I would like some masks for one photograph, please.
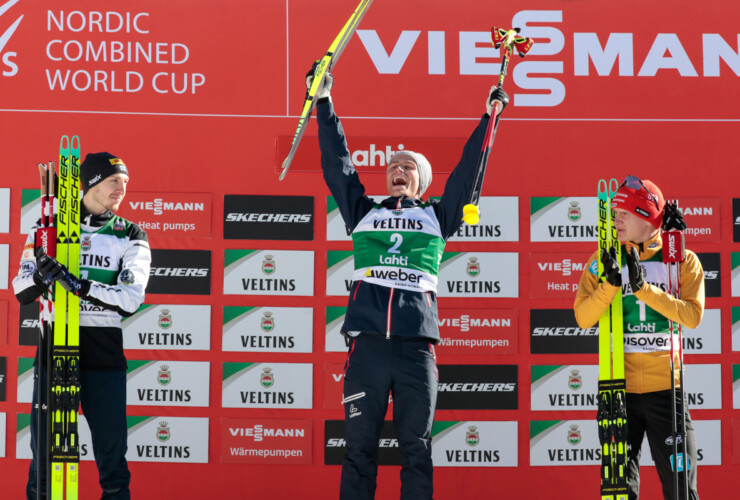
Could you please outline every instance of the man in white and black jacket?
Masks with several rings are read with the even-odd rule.
[[[121,159],[107,153],[87,154],[80,168],[83,197],[81,220],[80,276],[75,276],[57,261],[36,248],[36,226],[31,230],[22,254],[20,271],[13,281],[15,294],[21,304],[32,303],[59,279],[65,288],[80,297],[80,404],[91,431],[93,450],[98,470],[103,499],[129,500],[130,474],[125,457],[127,448],[126,399],[126,361],[123,349],[121,318],[133,315],[143,302],[150,269],[151,255],[146,233],[135,224],[115,215],[125,196],[129,177],[127,168]],[[33,405],[31,415],[31,446],[33,453],[27,486],[27,500],[34,500],[40,487],[44,499],[46,491],[46,456],[36,456],[36,443],[40,440],[40,450],[46,450],[47,433],[46,420]],[[47,404],[46,356],[40,356],[42,366],[36,366],[34,380],[34,403],[40,393],[43,407]],[[48,340],[44,338],[40,349],[45,353]],[[41,434],[37,436],[37,421],[41,417]],[[40,470],[41,484],[37,484],[37,466]]]
[[[348,306],[342,331],[350,340],[345,369],[343,398],[346,428],[346,452],[341,473],[340,498],[346,500],[374,499],[376,487],[378,442],[388,405],[389,393],[393,395],[394,419],[402,458],[401,481],[401,499],[431,500],[433,492],[433,467],[431,455],[431,431],[436,403],[438,380],[434,345],[439,339],[436,286],[445,243],[462,224],[463,206],[469,202],[474,186],[477,164],[494,101],[499,101],[501,110],[510,99],[502,89],[492,88],[486,101],[487,110],[464,147],[461,160],[448,179],[440,201],[424,201],[421,197],[433,179],[431,165],[421,153],[400,150],[389,161],[385,180],[389,196],[379,204],[369,198],[351,161],[343,129],[330,98],[333,76],[327,75],[317,95],[317,116],[323,176],[353,237],[354,271]],[[312,71],[306,76],[309,86],[314,76]]]

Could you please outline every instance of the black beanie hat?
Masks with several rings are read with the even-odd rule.
[[[129,174],[126,166],[123,161],[107,152],[100,152],[98,153],[91,153],[87,154],[80,167],[80,173],[83,191],[87,191],[106,178],[117,173],[122,173],[128,176]]]

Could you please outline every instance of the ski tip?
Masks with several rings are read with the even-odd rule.
[[[284,168],[279,177],[279,181],[282,181],[285,177],[287,173],[287,169]]]
[[[60,140],[60,147],[64,149],[68,148],[70,143],[70,139],[69,136],[65,135],[63,135]]]
[[[607,182],[605,179],[600,179],[598,182],[598,192],[601,193],[605,193],[608,191],[608,187]]]
[[[72,137],[71,140],[72,149],[80,149],[80,140],[79,136],[76,135]]]

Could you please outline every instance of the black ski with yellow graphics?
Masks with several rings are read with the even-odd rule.
[[[626,385],[624,369],[624,345],[621,287],[611,304],[599,321],[599,362],[598,407],[597,416],[601,449],[601,500],[628,500],[627,479],[627,438]],[[617,189],[618,184],[616,179],[602,180],[598,184],[598,232],[599,254],[613,246],[617,251],[616,261],[621,263],[621,249],[614,222],[615,214],[611,207],[611,201]],[[601,259],[597,258],[600,280],[604,281],[603,275],[604,269]]]
[[[54,293],[54,328],[51,349],[49,411],[51,416],[49,445],[50,477],[50,500],[63,500],[65,496],[65,470],[66,474],[66,500],[78,500],[78,476],[79,454],[78,431],[79,377],[79,297],[67,291],[56,281]],[[80,137],[62,136],[60,143],[57,230],[57,260],[75,275],[79,277],[80,257],[80,219],[81,215],[80,180]]]

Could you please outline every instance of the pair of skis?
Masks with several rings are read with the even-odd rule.
[[[37,449],[37,461],[45,457],[47,461],[47,486],[50,500],[63,500],[74,500],[78,500],[78,476],[79,454],[78,427],[79,385],[79,297],[66,291],[57,281],[54,285],[53,333],[49,324],[51,317],[51,297],[47,294],[41,298],[41,318],[42,330],[49,346],[47,360],[47,414],[48,450],[44,453]],[[80,259],[80,219],[81,215],[80,180],[80,138],[64,136],[60,140],[58,191],[58,207],[56,225],[52,224],[55,186],[55,174],[53,161],[49,165],[39,164],[42,182],[42,220],[36,236],[37,246],[43,247],[48,255],[53,256],[73,274],[79,275]],[[41,492],[41,483],[37,480],[37,493]],[[39,404],[39,420],[43,406]]]
[[[325,75],[331,71],[349,42],[370,6],[374,0],[361,0],[355,10],[334,40],[316,67],[311,85],[307,92],[298,127],[294,136],[290,150],[282,165],[282,171],[278,180],[284,180],[298,147],[316,103],[314,99],[319,89],[323,84]]]
[[[624,339],[622,305],[622,292],[621,287],[611,304],[599,321],[599,362],[598,407],[597,415],[601,453],[601,500],[628,500],[627,479],[627,434],[626,385],[624,369]],[[611,207],[611,200],[619,187],[616,179],[605,180],[601,179],[598,183],[598,231],[599,257],[604,250],[608,251],[613,246],[616,250],[616,261],[621,267],[621,248],[614,222],[615,214]],[[601,259],[597,257],[599,277],[602,281],[604,269]]]

